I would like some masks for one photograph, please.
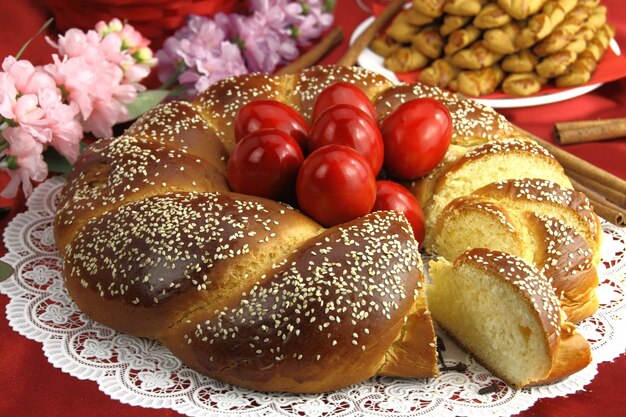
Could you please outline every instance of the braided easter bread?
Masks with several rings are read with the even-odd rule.
[[[359,68],[315,67],[295,75],[273,76],[254,74],[219,81],[191,103],[175,102],[160,105],[141,117],[120,137],[102,140],[89,147],[80,157],[61,192],[54,227],[56,242],[64,258],[63,275],[69,292],[81,310],[95,320],[123,332],[162,341],[181,361],[212,378],[263,391],[321,392],[333,390],[379,375],[418,378],[437,375],[434,329],[424,292],[424,280],[417,242],[404,216],[395,212],[377,212],[328,229],[285,204],[231,192],[225,177],[227,159],[235,144],[233,122],[240,107],[256,99],[274,99],[293,107],[310,121],[314,99],[325,88],[341,80],[358,86],[373,102],[381,121],[402,103],[417,97],[434,97],[449,108],[455,127],[451,147],[439,167],[413,187],[430,217],[428,228],[447,202],[501,178],[499,168],[488,172],[486,178],[461,189],[447,179],[457,172],[462,176],[484,167],[491,160],[507,163],[532,159],[536,176],[570,185],[556,162],[529,142],[502,117],[490,109],[429,86],[392,85],[382,77]],[[570,373],[585,365],[579,361],[568,367]],[[522,177],[521,169],[512,171],[513,177]]]
[[[459,197],[448,204],[438,219],[433,232],[433,250],[448,259],[455,259],[469,248],[489,248],[518,256],[535,265],[550,279],[556,294],[569,321],[578,322],[592,315],[598,308],[598,299],[596,293],[598,279],[593,256],[600,242],[601,230],[587,199],[582,193],[566,189],[548,181],[532,179],[502,181],[490,184],[467,196]]]

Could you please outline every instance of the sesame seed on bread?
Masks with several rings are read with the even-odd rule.
[[[298,74],[279,76],[251,74],[219,81],[191,103],[173,102],[159,105],[137,120],[121,137],[98,140],[80,156],[60,194],[54,226],[55,240],[64,258],[63,275],[70,295],[86,315],[121,332],[162,341],[183,363],[213,378],[260,391],[321,392],[338,389],[377,375],[413,378],[433,377],[438,374],[432,308],[441,308],[437,297],[427,299],[418,244],[405,217],[394,211],[377,212],[327,230],[305,215],[281,203],[231,192],[225,177],[227,159],[235,143],[233,122],[240,107],[256,99],[275,99],[294,108],[310,120],[313,101],[324,88],[342,80],[358,86],[375,105],[381,119],[406,100],[417,97],[431,97],[445,103],[454,121],[453,143],[441,164],[430,174],[412,184],[427,214],[426,232],[428,238],[447,203],[501,180],[525,178],[529,176],[571,187],[560,166],[548,153],[526,139],[496,111],[438,89],[424,86],[391,85],[384,77],[356,67],[313,67]],[[531,282],[505,284],[514,286],[513,301],[529,317],[538,317],[546,354],[560,364],[541,378],[558,378],[578,370],[589,355],[587,342],[566,322],[560,320],[559,299],[543,274]],[[548,210],[524,221],[551,238],[537,248],[537,260],[542,256],[556,284],[560,268],[574,276],[566,258],[556,256],[557,252],[588,242],[597,219],[591,211],[578,215],[577,227]],[[493,261],[490,267],[469,255],[463,263],[490,273],[510,258],[480,255]],[[507,228],[508,211],[498,211],[498,202],[486,201],[480,208]],[[570,228],[582,236],[569,238]],[[537,198],[526,204],[545,204]],[[582,225],[587,225],[588,234],[580,233]],[[518,355],[519,346],[507,352]],[[551,188],[545,189],[548,194],[558,194]],[[444,296],[457,297],[452,291]]]

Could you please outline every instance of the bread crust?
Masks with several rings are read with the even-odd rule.
[[[597,266],[592,263],[593,252],[585,239],[576,230],[559,219],[543,214],[540,205],[525,207],[517,205],[495,195],[480,193],[458,198],[449,203],[439,217],[433,232],[433,250],[449,259],[453,259],[460,255],[464,248],[459,248],[453,252],[445,244],[454,233],[455,229],[473,215],[479,218],[481,223],[470,226],[485,230],[485,237],[476,231],[474,235],[466,232],[462,241],[470,247],[480,247],[507,252],[522,258],[534,265],[549,279],[559,299],[568,321],[576,323],[594,314],[599,306],[596,290],[598,286]],[[493,226],[487,222],[488,217],[493,219]],[[566,207],[562,206],[558,210],[567,211]],[[496,242],[491,236],[499,236]],[[506,235],[506,243],[502,237]]]
[[[314,67],[295,75],[273,76],[254,74],[219,81],[192,103],[163,104],[142,117],[123,136],[99,141],[80,156],[61,193],[54,227],[55,237],[64,258],[63,274],[69,291],[81,309],[92,318],[120,331],[161,340],[188,365],[215,378],[257,390],[311,392],[334,390],[376,375],[426,378],[437,374],[433,325],[422,288],[423,280],[417,243],[405,217],[391,212],[375,213],[326,231],[306,216],[279,203],[230,192],[225,177],[227,157],[235,145],[233,123],[240,106],[257,99],[276,99],[296,109],[310,121],[313,101],[323,89],[341,80],[356,85],[374,102],[381,120],[407,99],[430,96],[443,102],[452,114],[455,126],[452,146],[443,164],[447,171],[475,145],[522,135],[493,110],[432,87],[393,85],[383,77],[361,69],[342,67]],[[433,186],[440,177],[424,181]]]
[[[406,222],[400,215],[389,213],[374,213],[339,227],[335,227],[308,241],[281,264],[269,271],[250,289],[225,308],[217,311],[197,310],[168,335],[164,342],[180,357],[191,363],[204,373],[224,381],[259,390],[313,392],[331,391],[366,379],[378,373],[379,369],[392,370],[387,364],[390,346],[398,339],[417,357],[411,361],[402,361],[389,375],[411,377],[429,377],[435,375],[434,332],[428,320],[424,320],[423,277],[415,242],[410,239]],[[427,334],[411,333],[415,338],[401,338],[402,329],[407,325],[410,331],[420,331],[425,323]],[[188,345],[170,344],[169,339],[188,341]],[[422,301],[416,305],[418,295]],[[384,229],[388,235],[380,234]]]

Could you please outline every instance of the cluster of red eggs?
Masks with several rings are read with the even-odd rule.
[[[372,103],[360,89],[348,83],[336,83],[319,94],[314,103],[311,127],[301,115],[288,105],[272,100],[260,100],[251,102],[241,108],[235,119],[235,137],[237,142],[228,162],[227,179],[233,191],[297,204],[302,211],[321,224],[327,227],[348,221],[377,210],[395,210],[403,212],[409,221],[418,240],[422,242],[424,233],[424,215],[415,197],[399,183],[382,179],[377,181],[377,177],[389,177],[399,180],[411,180],[425,175],[432,170],[443,157],[449,145],[452,132],[452,120],[446,107],[434,99],[417,99],[404,103],[380,123]]]

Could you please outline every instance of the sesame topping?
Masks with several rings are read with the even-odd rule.
[[[218,312],[216,316],[187,336],[202,344],[202,335],[213,335],[207,342],[217,344],[227,351],[231,348],[231,340],[238,340],[238,357],[260,357],[262,361],[277,362],[276,352],[284,353],[279,361],[301,360],[316,361],[325,359],[319,352],[332,348],[345,355],[347,351],[362,352],[376,341],[377,332],[371,327],[372,323],[402,320],[413,302],[407,295],[413,293],[421,279],[421,262],[416,241],[403,215],[393,212],[372,213],[353,224],[332,229],[297,251],[279,267],[275,268],[255,284],[236,305]]]
[[[398,105],[416,98],[433,98],[443,103],[449,109],[453,122],[454,129],[452,139],[452,144],[467,145],[503,139],[518,135],[514,127],[501,115],[497,113],[491,108],[482,105],[472,100],[462,98],[455,94],[427,84],[416,83],[411,85],[407,84],[400,84],[389,89],[383,93],[377,103],[377,110],[380,116],[381,120],[388,116]]]
[[[561,315],[560,302],[548,278],[534,266],[516,256],[502,252],[492,251],[482,248],[476,248],[465,253],[455,260],[455,265],[468,263],[513,285],[537,312],[547,332],[559,334],[561,326]]]
[[[217,193],[188,193],[152,197],[122,206],[95,219],[77,236],[68,255],[73,265],[70,275],[83,277],[85,281],[97,288],[102,298],[124,297],[144,306],[158,303],[176,293],[192,288],[199,292],[222,285],[223,275],[211,272],[225,262],[231,262],[250,253],[251,230],[264,238],[256,249],[261,251],[264,244],[271,241],[285,214],[270,210],[257,200],[243,200],[243,196],[236,197]]]
[[[574,222],[571,226],[578,224],[577,230],[591,240],[595,240],[599,231],[597,217],[594,213],[590,202],[585,195],[572,189],[567,189],[552,181],[540,179],[526,178],[522,179],[513,179],[495,182],[478,190],[473,194],[485,196],[496,196],[501,199],[506,198],[509,204],[513,204],[522,209],[539,212],[558,218],[567,224]]]

